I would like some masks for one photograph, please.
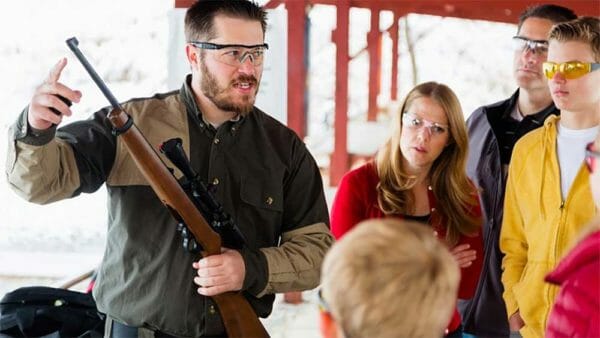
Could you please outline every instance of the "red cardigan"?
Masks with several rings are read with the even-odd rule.
[[[368,163],[347,173],[342,179],[338,187],[333,203],[331,213],[331,231],[337,240],[358,223],[364,220],[372,218],[381,218],[385,217],[384,213],[378,208],[376,187],[380,180],[373,163]],[[472,265],[461,269],[461,277],[458,294],[458,299],[470,299],[475,292],[482,266],[483,258],[483,245],[480,231],[473,237],[461,235],[458,244],[470,244],[470,248],[476,250],[476,258]],[[443,240],[446,235],[445,219],[441,217],[437,219],[432,215],[432,222],[439,238]],[[456,330],[461,324],[460,314],[456,310],[448,327],[448,333]],[[481,216],[479,201],[477,205],[473,205],[468,212],[476,216]],[[434,193],[429,191],[430,208],[435,208],[436,200]],[[397,216],[401,218],[402,214]]]
[[[554,270],[546,277],[546,281],[561,286],[548,319],[548,325],[546,329],[546,337],[550,338],[563,337],[600,337],[600,230],[589,235],[565,256]]]

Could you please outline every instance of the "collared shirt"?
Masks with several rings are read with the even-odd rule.
[[[518,101],[516,96],[512,110],[507,110],[492,128],[494,129],[499,143],[500,155],[501,162],[505,168],[510,162],[510,161],[515,143],[525,134],[533,129],[542,125],[545,119],[555,108],[553,104],[550,104],[549,106],[534,114],[524,116],[519,120],[515,119],[512,114],[514,110],[518,111]]]

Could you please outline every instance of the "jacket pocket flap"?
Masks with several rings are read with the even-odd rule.
[[[279,212],[283,212],[283,195],[279,188],[275,188],[274,185],[246,178],[242,183],[241,188],[241,200],[249,204],[260,208]]]

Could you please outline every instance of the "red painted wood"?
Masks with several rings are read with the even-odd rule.
[[[349,37],[349,11],[350,7],[349,0],[339,0],[337,3],[337,26],[332,35],[333,42],[336,44],[336,72],[335,105],[335,113],[334,150],[331,157],[330,170],[330,186],[337,186],[342,177],[349,170],[349,158],[347,150],[347,125],[348,91],[348,70],[349,56],[348,51],[349,45],[348,41]]]
[[[285,2],[284,0],[269,0],[268,2],[263,5],[263,8],[269,9],[273,9],[277,7]]]
[[[518,1],[514,0],[421,0],[417,1],[413,0],[350,0],[350,7],[369,8],[376,7],[401,13],[412,13],[447,16],[469,19],[485,20],[512,23],[517,23],[518,15],[526,8],[533,5],[552,2],[541,0]],[[571,8],[579,15],[600,16],[600,2],[596,0],[560,0],[557,4]],[[174,8],[188,8],[197,0],[175,0]],[[297,0],[271,0],[265,4],[265,8],[273,8],[282,3],[294,2]],[[319,4],[338,5],[338,0],[309,0],[309,4]]]
[[[377,106],[377,97],[379,93],[378,86],[378,75],[380,67],[380,55],[379,40],[381,34],[379,28],[380,21],[379,18],[379,9],[375,8],[371,9],[370,30],[367,36],[367,48],[369,55],[369,81],[368,100],[367,121],[375,121],[376,119],[378,107]]]
[[[521,12],[529,6],[546,3],[553,3],[542,0],[527,0],[523,1],[511,0],[423,0],[416,1],[414,0],[350,0],[350,7],[369,8],[380,8],[383,10],[389,10],[401,13],[412,13],[455,17],[468,19],[484,20],[511,23],[516,23]],[[571,8],[579,15],[583,15],[600,16],[600,2],[596,0],[563,0],[554,3]],[[309,0],[311,4],[321,4],[336,5],[338,0]],[[284,1],[296,1],[294,0],[281,0]]]
[[[175,0],[174,7],[177,8],[189,8],[192,4],[196,2],[196,0]]]
[[[306,106],[305,102],[306,82],[305,37],[306,13],[306,0],[286,1],[286,7],[288,14],[288,61],[287,106],[287,125],[298,134],[302,140],[306,135]]]
[[[398,94],[398,73],[399,51],[399,37],[398,30],[399,28],[398,23],[399,17],[395,12],[393,22],[393,23],[389,30],[391,41],[392,39],[392,58],[391,56],[392,63],[390,96],[391,100],[397,100]]]

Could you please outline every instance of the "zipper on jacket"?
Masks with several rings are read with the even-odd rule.
[[[561,233],[560,233],[563,228],[565,224],[565,200],[561,197],[561,202],[559,206],[559,210],[560,214],[553,245],[553,256],[554,262],[557,262],[561,259],[558,256],[558,243]],[[553,301],[551,298],[551,289],[546,287],[546,303],[552,305]],[[542,324],[546,327],[549,313],[546,313]]]
[[[555,236],[553,246],[553,258],[556,263],[561,258],[559,257],[558,256],[558,246],[557,246],[560,236],[561,229],[563,228],[565,222],[564,218],[565,212],[564,214],[565,208],[565,200],[561,198],[561,202],[559,206],[559,222],[558,222]]]

